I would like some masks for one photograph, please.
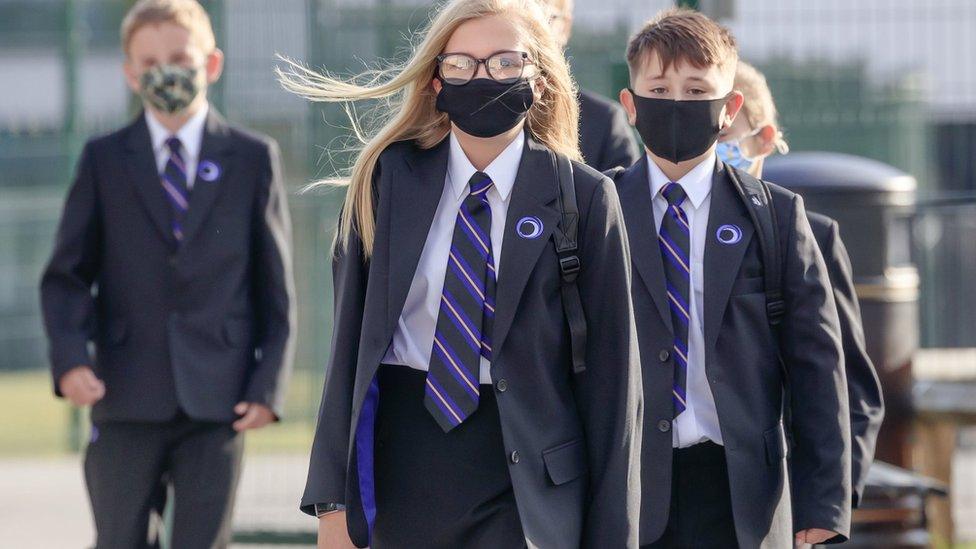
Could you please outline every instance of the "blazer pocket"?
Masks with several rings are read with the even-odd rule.
[[[239,318],[232,318],[225,321],[223,328],[223,335],[225,343],[232,347],[244,347],[248,345],[250,341],[250,323],[247,319]]]
[[[582,439],[578,439],[564,443],[543,451],[543,460],[549,477],[553,484],[558,486],[574,480],[581,476],[585,469],[585,451]]]
[[[764,280],[762,276],[756,277],[740,278],[735,280],[733,286],[731,294],[734,295],[757,293],[764,291]]]
[[[778,423],[776,426],[764,432],[763,435],[767,464],[770,466],[778,465],[783,459],[787,457],[788,451],[784,428],[782,423]]]

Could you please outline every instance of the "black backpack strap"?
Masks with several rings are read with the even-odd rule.
[[[786,309],[782,293],[782,264],[779,234],[773,200],[767,184],[743,171],[726,165],[731,179],[748,211],[758,236],[763,260],[764,283],[766,298],[767,319],[772,326],[779,326]]]
[[[585,371],[585,355],[587,331],[586,322],[578,286],[576,281],[581,268],[581,261],[578,255],[578,227],[579,215],[572,164],[566,156],[550,152],[559,190],[558,201],[561,217],[552,234],[556,252],[558,257],[561,277],[561,294],[564,312],[570,333],[573,370],[577,374]]]

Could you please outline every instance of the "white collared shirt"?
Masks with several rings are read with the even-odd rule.
[[[713,178],[716,158],[713,153],[676,182],[684,189],[687,197],[681,206],[688,218],[690,226],[691,281],[688,367],[686,381],[686,409],[673,422],[672,427],[674,448],[684,448],[708,440],[722,445],[722,439],[716,407],[706,376],[703,325],[703,270],[703,264]],[[649,156],[649,178],[656,228],[659,232],[662,220],[667,211],[667,201],[660,191],[670,181]]]
[[[478,171],[469,161],[452,131],[450,138],[449,160],[444,188],[390,345],[383,359],[384,364],[401,365],[424,371],[428,370],[445,277],[456,218],[461,205],[469,193],[468,180]],[[494,185],[486,192],[491,212],[491,226],[490,235],[496,271],[500,276],[504,229],[512,192],[524,148],[524,132],[522,132],[499,154],[484,171],[491,179]],[[491,384],[489,361],[482,357],[480,364],[480,384]]]
[[[162,173],[170,157],[171,151],[166,145],[166,141],[171,137],[176,136],[181,142],[181,155],[187,170],[187,187],[192,190],[194,183],[202,145],[203,133],[210,104],[206,104],[196,113],[174,134],[162,125],[148,109],[144,112],[149,131],[158,173]]]

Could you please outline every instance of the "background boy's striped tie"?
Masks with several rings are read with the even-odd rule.
[[[675,366],[673,379],[672,396],[675,418],[686,409],[686,385],[688,361],[688,339],[690,319],[690,226],[687,215],[681,207],[686,198],[686,193],[680,185],[672,182],[662,188],[661,193],[668,203],[668,209],[662,220],[658,239],[666,275],[666,289],[671,312],[672,323],[674,334],[673,353]]]
[[[425,406],[445,432],[459,425],[477,409],[479,401],[480,357],[491,360],[491,330],[494,314],[496,275],[490,238],[491,212],[486,194],[493,184],[487,174],[477,172],[469,181],[470,192],[461,205],[456,219],[425,389]]]
[[[188,175],[186,171],[186,165],[181,153],[181,141],[174,136],[166,140],[166,145],[170,152],[170,156],[161,175],[161,183],[172,208],[171,228],[177,242],[181,242],[183,238],[183,222],[189,207]]]

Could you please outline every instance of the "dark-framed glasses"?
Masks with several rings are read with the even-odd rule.
[[[438,70],[438,75],[444,82],[454,85],[464,85],[471,81],[477,73],[479,65],[484,65],[489,78],[501,83],[510,84],[515,82],[522,78],[526,66],[534,64],[529,59],[528,53],[517,51],[499,51],[486,58],[479,59],[465,53],[447,53],[437,56]]]

